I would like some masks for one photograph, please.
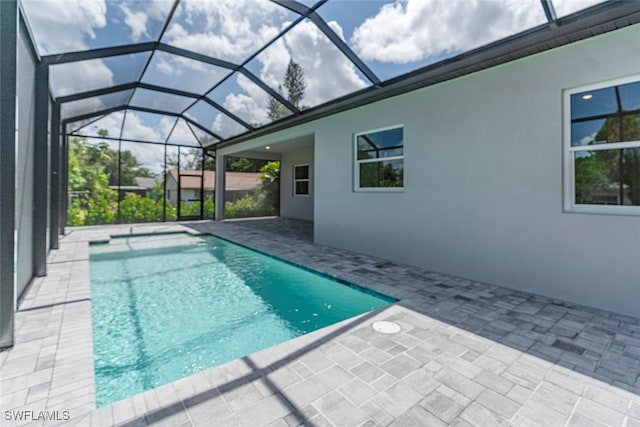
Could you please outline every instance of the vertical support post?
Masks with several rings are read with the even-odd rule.
[[[59,245],[59,232],[60,212],[61,202],[60,197],[61,191],[61,178],[60,180],[61,165],[60,122],[60,103],[56,102],[52,103],[51,128],[50,132],[51,138],[51,157],[50,214],[50,249],[58,249]]]
[[[121,205],[121,161],[122,157],[121,152],[121,145],[122,141],[121,136],[118,140],[118,165],[117,169],[118,173],[117,184],[117,223],[121,223],[122,221],[120,205]],[[123,120],[123,124],[126,119],[126,112]]]
[[[15,211],[16,116],[17,38],[17,28],[18,12],[16,0],[5,0],[0,2],[0,58],[0,116],[0,213],[0,280],[0,348],[11,347],[14,341],[14,310],[15,298],[14,265],[15,249],[14,245]]]
[[[47,240],[47,217],[48,207],[47,198],[49,177],[47,172],[49,156],[48,138],[49,80],[49,66],[41,63],[36,66],[35,83],[34,132],[34,151],[33,218],[33,260],[34,276],[46,276]]]
[[[200,220],[204,219],[204,201],[205,203],[204,196],[205,174],[205,151],[203,148],[201,151],[201,156],[202,162],[201,169],[202,175],[201,175],[200,198],[201,203],[200,204]]]
[[[167,195],[167,176],[168,172],[167,167],[167,146],[165,143],[164,148],[164,158],[163,181],[163,222],[166,222],[166,205],[167,199],[166,201]]]
[[[225,187],[226,157],[217,153],[216,152],[215,160],[216,164],[215,173],[215,220],[224,220],[225,193]]]
[[[180,166],[181,150],[182,149],[178,148],[177,172],[177,220],[179,221],[181,217],[181,196],[182,198],[181,191],[181,171]]]
[[[65,229],[67,221],[68,204],[69,200],[68,189],[68,162],[69,156],[68,137],[66,133],[66,125],[64,125],[62,129],[61,142],[62,145],[61,150],[61,171],[60,175],[61,179],[60,188],[60,196],[61,204],[59,220],[60,220],[59,227],[59,231],[61,235],[65,235]]]

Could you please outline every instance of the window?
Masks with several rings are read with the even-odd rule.
[[[309,196],[309,184],[310,180],[309,175],[309,165],[294,165],[294,196]]]
[[[403,177],[404,168],[403,137],[403,126],[395,126],[390,128],[355,134],[355,162],[354,179],[356,191],[379,190],[393,191],[402,190],[404,186]]]
[[[600,213],[627,214],[640,214],[640,75],[633,79],[623,79],[603,85],[595,85],[565,92],[565,113],[567,118],[565,128],[565,209],[569,211]]]

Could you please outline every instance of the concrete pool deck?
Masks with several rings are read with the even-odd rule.
[[[384,426],[497,425],[536,426],[640,426],[640,319],[567,303],[536,295],[439,274],[313,243],[311,223],[279,219],[92,227],[71,229],[48,259],[48,276],[34,280],[21,302],[16,318],[15,347],[0,353],[0,404],[2,425],[183,426],[252,426]],[[155,233],[172,231],[207,232],[401,299],[397,304],[343,322],[102,408],[95,407],[88,250],[89,241],[108,239],[110,235]],[[392,320],[403,328],[397,334],[383,335],[370,328],[374,320]],[[58,422],[24,420],[42,415],[58,417]]]

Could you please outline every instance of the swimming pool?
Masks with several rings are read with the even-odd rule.
[[[177,234],[114,238],[107,244],[91,245],[90,253],[92,315],[97,406],[102,406],[277,344],[359,314],[388,305],[396,300],[340,283],[321,275],[212,236],[197,236]]]

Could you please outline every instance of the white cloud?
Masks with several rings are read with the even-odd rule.
[[[153,57],[150,67],[148,68],[144,78],[146,82],[163,86],[173,87],[198,94],[208,91],[212,86],[226,76],[231,71],[224,68],[217,67],[203,62],[163,52],[156,52]]]
[[[47,54],[86,49],[87,45],[83,39],[87,36],[91,38],[96,38],[94,29],[106,27],[106,13],[107,7],[104,0],[66,0],[62,3],[58,0],[24,0],[23,4],[37,39],[39,51],[43,54]]]
[[[234,120],[222,113],[219,113],[215,118],[212,127],[212,131],[224,138],[229,138],[229,137],[237,135],[246,131],[244,127]]]
[[[193,145],[194,144],[198,144],[198,142],[193,134],[183,120],[179,120],[172,132],[170,140],[173,143],[181,143]]]
[[[123,143],[122,149],[130,151],[134,157],[136,157],[138,164],[148,169],[159,176],[161,176],[164,168],[164,146],[156,144],[128,143]]]
[[[260,76],[270,86],[276,88],[281,84],[290,58],[299,64],[304,72],[307,89],[301,105],[314,106],[329,100],[365,87],[366,83],[357,73],[355,67],[312,22],[303,21],[256,58],[263,64]],[[336,22],[329,23],[337,32],[342,33],[341,29]]]
[[[171,24],[164,39],[170,44],[190,50],[237,63],[241,62],[252,53],[256,51],[267,41],[277,35],[281,28],[288,23],[288,19],[291,15],[286,9],[270,2],[250,0],[219,0],[206,2],[198,0],[192,1],[185,0],[181,2],[176,15],[184,19],[189,29],[178,23]]]
[[[319,30],[313,23],[307,21],[299,24],[257,57],[261,67],[260,78],[268,85],[275,89],[281,84],[290,59],[296,61],[303,69],[307,86],[306,93],[301,105],[313,106],[364,87],[366,83],[359,77],[353,65]],[[223,102],[224,107],[251,124],[263,124],[268,122],[267,105],[269,97],[267,93],[244,76],[239,75],[235,81],[243,92],[227,94]],[[215,119],[212,127],[213,131],[224,137],[244,132],[244,127],[220,113]],[[336,23],[331,23],[331,25],[340,36],[343,30]]]
[[[23,4],[27,12],[41,54],[49,54],[63,52],[84,50],[89,47],[86,42],[86,37],[95,38],[95,30],[107,26],[106,13],[107,7],[104,0],[66,0],[62,3],[56,0],[24,0]],[[113,85],[113,72],[100,60],[87,61],[51,67],[50,78],[55,94],[69,94]]]
[[[89,98],[70,102],[62,104],[61,108],[62,118],[64,119],[72,117],[78,115],[90,112],[103,110],[105,106],[101,99],[96,97],[92,97],[94,98]]]
[[[128,111],[126,115],[124,128],[123,131],[123,138],[142,141],[165,141],[161,134],[154,128],[143,123],[139,115],[133,111]],[[167,117],[163,117],[164,120]]]
[[[132,40],[136,42],[141,40],[143,36],[150,37],[147,28],[147,24],[148,16],[145,11],[141,11],[133,12],[130,8],[123,4],[120,7],[125,16],[125,22],[131,30],[132,34]]]
[[[554,0],[553,2],[557,15],[560,17],[597,4],[603,2],[603,0]]]
[[[119,138],[124,112],[119,111],[110,114],[85,127],[79,131],[80,134],[88,136],[97,136],[99,131],[103,129],[107,131],[109,137],[114,138]]]
[[[594,141],[595,141],[595,137],[597,133],[598,132],[595,132],[590,135],[588,135],[582,138],[579,143],[580,146],[584,146],[588,145]]]
[[[538,0],[407,0],[384,5],[376,15],[367,19],[355,30],[350,41],[362,59],[401,64],[419,61],[431,56],[468,50],[545,22],[543,10]]]
[[[52,66],[50,69],[50,82],[54,92],[58,96],[63,96],[69,94],[107,87],[113,85],[113,73],[105,64],[102,60],[91,60],[79,62]]]
[[[268,100],[268,95],[260,88],[244,76],[240,74],[236,78],[236,83],[243,92],[227,94],[223,102],[223,106],[228,110],[250,124],[263,124],[268,122],[266,105]],[[226,117],[222,114],[218,114],[215,119],[212,128],[216,132],[224,136],[231,134],[237,134],[245,131],[245,129]]]

